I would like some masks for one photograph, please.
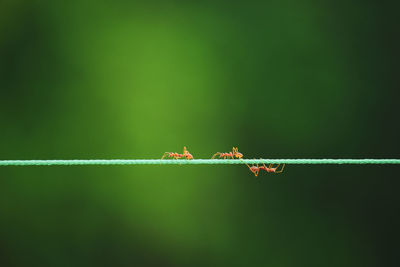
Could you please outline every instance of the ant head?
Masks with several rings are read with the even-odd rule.
[[[193,154],[192,156],[189,152],[187,155],[186,153],[186,158],[189,159],[193,159]]]
[[[258,176],[259,168],[255,166],[251,166],[253,167],[250,167],[250,172],[251,170],[252,174],[253,172],[256,177]]]
[[[241,159],[243,156],[243,154],[239,152],[237,152],[236,154],[235,152],[235,157]]]

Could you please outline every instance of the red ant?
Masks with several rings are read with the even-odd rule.
[[[238,148],[233,147],[233,148],[232,152],[225,153],[217,152],[217,153],[213,155],[212,159],[216,158],[214,157],[218,155],[219,155],[219,158],[229,159],[230,158],[234,159],[234,157],[241,159],[243,156],[243,154],[239,152],[238,153]]]
[[[189,153],[189,151],[184,146],[184,150],[182,154],[181,154],[174,152],[165,152],[162,157],[161,159],[164,159],[165,156],[168,156],[168,158],[178,159],[183,158],[189,159],[193,159],[193,155]]]
[[[268,168],[265,164],[262,164],[264,165],[259,167],[258,163],[256,166],[254,165],[250,167],[248,164],[246,164],[249,168],[252,173],[257,177],[259,173],[260,170],[264,170],[269,173],[282,173],[285,166],[285,164],[282,165],[282,168],[278,171],[280,164],[277,165],[279,166],[273,167],[273,164],[269,164]]]

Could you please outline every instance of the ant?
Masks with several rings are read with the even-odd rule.
[[[232,152],[225,153],[217,152],[217,153],[213,155],[212,159],[216,158],[214,157],[218,155],[219,155],[219,158],[229,159],[230,158],[234,159],[234,157],[241,159],[243,156],[243,154],[239,152],[238,153],[238,148],[233,147]]]
[[[264,165],[259,167],[258,163],[256,166],[254,165],[250,167],[248,164],[246,164],[249,168],[252,173],[257,177],[259,173],[260,170],[264,170],[269,173],[282,173],[285,166],[285,164],[282,165],[282,168],[278,171],[280,164],[277,165],[279,166],[273,167],[273,164],[269,164],[268,168],[265,164],[262,164]]]
[[[174,152],[165,152],[162,157],[161,159],[164,159],[165,156],[168,156],[168,158],[178,159],[183,158],[189,159],[193,159],[193,155],[189,153],[189,152],[184,145],[184,149],[182,154],[181,154]]]

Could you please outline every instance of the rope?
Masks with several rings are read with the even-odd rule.
[[[90,159],[88,160],[0,160],[0,166],[38,166],[71,165],[191,165],[214,164],[260,164],[264,163],[267,164],[272,163],[277,164],[281,163],[290,164],[400,164],[400,159],[247,159],[243,160],[233,159],[199,159],[187,160],[183,159],[177,160],[166,159],[168,160],[152,159],[134,159],[136,160],[122,159]]]

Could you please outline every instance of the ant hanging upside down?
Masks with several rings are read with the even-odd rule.
[[[168,156],[168,158],[177,159],[183,158],[188,159],[192,159],[194,158],[192,154],[190,154],[188,150],[187,150],[185,146],[182,154],[181,154],[174,152],[165,152],[162,157],[161,159],[164,159],[165,156]]]
[[[257,177],[259,173],[260,170],[263,170],[269,173],[282,173],[285,166],[285,164],[283,164],[281,169],[278,172],[278,169],[281,164],[279,164],[275,167],[273,167],[273,164],[269,164],[268,168],[265,164],[262,164],[264,165],[259,167],[258,163],[255,167],[254,163],[252,166],[250,166],[247,164],[246,164],[249,168],[252,173]]]
[[[212,159],[216,158],[214,157],[218,155],[219,155],[219,158],[230,159],[228,158],[234,159],[234,157],[241,159],[243,156],[243,154],[239,152],[238,153],[238,148],[233,147],[232,152],[223,153],[219,152],[213,155]]]

